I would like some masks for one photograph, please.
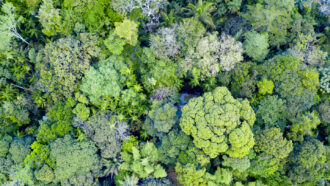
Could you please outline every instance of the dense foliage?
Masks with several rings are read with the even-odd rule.
[[[330,184],[330,125],[330,62],[329,58],[330,6],[328,0],[0,0],[0,185],[45,185],[108,186],[112,185],[135,186],[170,186],[174,185],[197,186],[264,186],[300,185],[309,186],[325,186]]]

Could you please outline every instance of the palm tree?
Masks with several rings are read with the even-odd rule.
[[[215,28],[215,26],[212,19],[211,13],[216,10],[216,7],[212,5],[214,4],[211,2],[209,2],[203,3],[203,0],[198,0],[197,4],[196,5],[189,3],[187,7],[188,8],[182,8],[181,11],[182,11],[188,16],[193,16],[197,17],[200,21],[207,25],[212,26],[210,27]]]

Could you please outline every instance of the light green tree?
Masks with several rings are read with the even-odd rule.
[[[16,9],[13,4],[9,3],[5,3],[1,5],[1,10],[4,14],[0,16],[0,38],[1,42],[0,46],[0,50],[7,50],[10,45],[12,38],[15,37],[27,44],[30,44],[18,33],[17,28],[23,21],[23,17],[18,15],[16,12]]]
[[[273,93],[274,85],[274,83],[270,80],[268,80],[265,78],[263,79],[257,83],[258,89],[259,89],[259,93],[262,95],[271,94]]]
[[[145,178],[151,175],[156,178],[166,177],[167,175],[166,171],[165,170],[161,165],[159,162],[159,154],[157,149],[153,143],[149,142],[146,143],[142,144],[141,143],[139,147],[132,147],[132,153],[125,151],[122,152],[121,155],[123,162],[120,166],[120,170],[131,172],[136,175],[140,178]]]
[[[201,97],[191,99],[188,103],[182,110],[182,116],[180,120],[180,125],[184,133],[192,136],[194,144],[212,158],[214,158],[220,154],[227,154],[231,157],[243,157],[249,153],[254,144],[253,134],[251,128],[253,125],[256,118],[253,110],[247,100],[237,100],[232,97],[230,91],[225,87],[219,87],[211,92],[206,93]]]
[[[138,24],[133,21],[132,21],[128,19],[124,19],[123,22],[116,22],[115,25],[115,31],[116,35],[117,35],[121,38],[125,39],[126,42],[131,45],[134,46],[137,44],[138,38]]]
[[[53,36],[57,34],[62,32],[63,28],[62,21],[62,17],[60,14],[60,9],[56,9],[54,6],[54,4],[53,0],[43,0],[42,4],[39,9],[38,16],[40,22],[43,27],[42,31],[45,35],[49,36]]]
[[[244,50],[247,54],[248,56],[257,61],[262,61],[267,55],[269,51],[268,48],[269,47],[268,42],[268,36],[265,34],[260,34],[254,31],[250,32],[247,32],[245,35],[245,40],[243,44]]]
[[[292,124],[288,133],[288,137],[294,141],[303,141],[305,136],[315,137],[314,129],[315,131],[320,123],[321,125],[321,120],[320,120],[318,112],[314,110],[313,112],[300,113],[296,118],[292,119]]]

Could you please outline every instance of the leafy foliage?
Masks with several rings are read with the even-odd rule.
[[[90,141],[80,142],[74,139],[69,135],[67,135],[63,138],[59,138],[50,144],[50,156],[55,159],[56,167],[54,170],[55,177],[54,182],[59,182],[72,177],[75,175],[85,175],[91,172],[96,171],[99,164],[99,158],[96,153],[97,149],[94,144]]]
[[[120,57],[115,56],[111,56],[106,59],[101,61],[94,67],[92,67],[87,71],[80,87],[81,91],[85,93],[93,104],[104,109],[109,108],[113,111],[121,114],[125,114],[133,117],[134,120],[137,120],[137,117],[143,113],[143,107],[135,107],[138,105],[142,105],[145,98],[143,94],[134,89],[134,86],[139,86],[135,80],[134,76],[131,75],[131,69],[125,64],[124,60]],[[131,112],[124,112],[129,110]]]
[[[256,30],[261,30],[264,32],[269,33],[269,44],[272,46],[278,46],[286,43],[287,41],[288,30],[290,29],[292,22],[292,17],[294,6],[294,0],[273,1],[269,0],[262,0],[256,4],[247,6],[247,10],[242,16],[251,23]]]
[[[319,114],[314,110],[313,112],[309,113],[309,112],[302,114],[300,114],[292,121],[293,123],[288,134],[289,138],[295,141],[302,141],[304,140],[304,136],[315,136],[314,132],[313,132],[321,122],[320,117],[319,119]]]
[[[246,38],[243,44],[244,50],[247,54],[248,56],[257,61],[262,61],[267,55],[269,51],[268,48],[269,47],[268,42],[268,37],[267,35],[263,35],[256,32],[248,32],[245,34],[245,38]]]
[[[78,120],[73,124],[78,127],[83,131],[87,138],[88,138],[95,142],[95,144],[101,152],[101,157],[106,158],[114,158],[120,151],[122,147],[122,141],[125,140],[128,135],[128,126],[126,122],[122,121],[122,122],[117,120],[115,115],[111,113],[107,112],[99,112],[89,118],[88,122]]]
[[[316,182],[318,177],[322,175],[325,170],[326,150],[324,145],[319,141],[315,139],[304,141],[304,142],[295,146],[293,152],[290,156],[289,161],[289,175],[293,182],[299,184],[307,183],[312,184]]]
[[[265,128],[278,127],[283,130],[286,126],[286,122],[287,114],[286,110],[285,101],[281,99],[276,96],[268,96],[261,100],[256,113],[257,119],[257,123],[265,127]]]
[[[171,185],[206,186],[233,185],[237,186],[274,185],[329,185],[330,100],[329,93],[329,21],[330,9],[326,0],[170,0],[1,0],[0,16],[0,185]]]
[[[24,42],[28,44],[30,44],[18,33],[17,28],[23,21],[23,17],[18,15],[16,11],[16,8],[10,3],[5,3],[1,5],[1,10],[4,14],[5,15],[0,15],[0,40],[1,38],[0,51],[2,51],[7,50],[10,46],[12,38],[15,37],[22,40]]]
[[[240,62],[243,60],[242,51],[243,53],[242,43],[241,43],[238,41],[237,41],[232,37],[229,35],[223,34],[221,35],[220,44],[220,64],[222,68],[224,71],[228,71],[232,70],[235,66],[235,64]]]
[[[169,132],[173,125],[177,124],[178,122],[177,109],[172,103],[165,103],[154,101],[152,106],[152,110],[149,112],[148,117],[147,117],[145,122],[145,126],[149,135],[154,136],[158,136],[160,137]]]
[[[92,61],[93,57],[100,57],[100,48],[98,47],[97,36],[90,34],[82,33],[79,38],[76,39],[70,36],[70,37],[63,38],[51,43],[47,44],[43,52],[43,62],[39,64],[39,73],[40,78],[38,82],[38,88],[43,91],[53,93],[53,99],[56,100],[61,99],[60,95],[64,95],[65,97],[69,97],[78,87],[76,82],[81,79],[86,70],[88,70]]]
[[[125,151],[122,152],[121,155],[123,162],[120,166],[121,171],[122,170],[131,172],[141,178],[145,178],[151,175],[156,178],[166,177],[168,175],[167,174],[163,167],[158,163],[159,161],[159,156],[158,151],[154,144],[150,142],[146,142],[148,143],[142,144],[137,148],[138,147],[132,147],[132,153]]]
[[[126,19],[124,19],[122,23],[119,22],[115,23],[115,31],[116,35],[117,35],[122,38],[125,39],[126,42],[131,45],[134,46],[137,44],[138,34],[138,24],[137,24],[133,21]]]
[[[187,105],[182,109],[182,116],[180,120],[180,125],[183,131],[194,138],[194,143],[197,147],[202,149],[208,155],[213,158],[221,153],[225,153],[232,157],[243,157],[248,154],[254,143],[252,132],[250,128],[254,123],[255,119],[255,115],[247,100],[242,101],[236,100],[233,98],[227,88],[223,87],[217,87],[214,91],[206,93],[201,97],[191,99]]]

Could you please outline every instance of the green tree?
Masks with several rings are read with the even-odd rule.
[[[39,9],[38,16],[40,22],[43,27],[43,28],[42,32],[46,35],[48,36],[52,36],[57,35],[57,34],[62,32],[63,28],[62,21],[62,17],[60,14],[60,9],[57,9],[55,8],[53,0],[43,0],[43,2]]]
[[[104,39],[104,44],[110,52],[116,55],[120,55],[124,49],[124,47],[126,43],[126,41],[118,36],[116,34],[114,31],[111,31],[109,34],[108,38],[105,41]]]
[[[258,131],[256,136],[255,137],[256,144],[254,148],[255,152],[259,153],[263,152],[267,154],[268,155],[275,157],[273,158],[278,158],[283,159],[289,156],[289,153],[292,151],[293,147],[292,141],[288,141],[287,139],[283,137],[283,133],[281,132],[279,128],[269,128],[271,129],[261,130],[263,131]]]
[[[259,177],[267,178],[275,174],[276,171],[281,171],[283,168],[283,160],[288,157],[293,148],[292,141],[289,141],[283,137],[283,134],[279,128],[271,128],[259,131],[258,131],[255,137],[256,145],[254,146],[254,150],[257,154],[251,161],[251,165],[249,169],[250,174],[254,176]]]
[[[32,142],[33,139],[30,137],[25,137],[23,138],[19,137],[15,137],[11,143],[10,145],[9,152],[11,155],[11,159],[12,159],[14,163],[20,163],[24,162],[25,157],[31,152],[30,146]]]
[[[79,103],[78,103],[74,109],[71,111],[75,114],[81,119],[84,120],[88,119],[88,118],[90,114],[90,109],[88,107],[87,108],[85,104]]]
[[[316,181],[323,176],[325,169],[327,156],[326,155],[326,148],[323,143],[315,139],[309,139],[301,143],[297,143],[294,148],[293,152],[290,155],[289,159],[288,174],[289,176],[295,184],[306,184],[315,185]]]
[[[247,10],[242,16],[248,21],[252,24],[255,30],[262,30],[263,33],[268,33],[269,39],[269,44],[272,46],[279,46],[284,44],[288,42],[288,38],[289,30],[293,21],[292,15],[294,11],[294,0],[283,0],[279,1],[265,0],[261,0],[256,4],[247,6]]]
[[[177,75],[178,68],[178,64],[168,59],[162,58],[157,58],[152,49],[148,48],[143,48],[143,52],[140,57],[139,70],[141,74],[141,80],[143,84],[145,89],[149,92],[154,92],[157,88],[168,87],[172,87],[179,88],[181,85],[181,81]]]
[[[255,115],[247,100],[237,100],[232,97],[230,91],[225,87],[217,87],[214,91],[206,93],[200,97],[191,99],[188,103],[182,110],[182,116],[180,120],[180,125],[183,131],[194,138],[194,144],[212,158],[214,158],[220,154],[227,154],[231,157],[243,157],[249,153],[254,144],[253,134],[251,130],[255,120]]]
[[[47,165],[43,165],[41,169],[37,171],[34,172],[34,174],[37,180],[41,181],[46,184],[50,183],[54,180],[55,176],[53,170]]]
[[[177,112],[178,110],[174,104],[170,103],[164,103],[156,101],[154,101],[152,105],[152,108],[150,112],[149,112],[144,125],[146,127],[148,134],[152,136],[156,136],[160,137],[169,132],[173,126],[174,125],[178,123],[179,119]]]
[[[321,122],[320,117],[319,119],[319,114],[315,110],[312,112],[308,112],[301,114],[303,113],[298,114],[298,116],[292,120],[292,124],[293,123],[290,128],[290,130],[288,134],[288,137],[294,141],[303,141],[305,136],[315,137],[314,131],[318,126]]]
[[[120,114],[130,117],[130,119],[137,120],[139,116],[145,112],[145,107],[144,102],[146,98],[144,94],[140,93],[141,89],[138,88],[142,86],[140,86],[135,79],[135,76],[132,72],[132,68],[131,70],[122,57],[112,56],[104,60],[99,61],[95,66],[90,68],[86,73],[81,83],[80,90],[87,95],[91,102],[93,104],[104,109],[109,108],[114,112]]]
[[[87,122],[79,120],[79,119],[75,121],[74,126],[79,127],[83,131],[87,138],[92,140],[101,152],[101,157],[106,158],[115,158],[122,148],[122,142],[127,138],[128,134],[128,124],[124,121],[118,121],[117,116],[110,112],[105,112],[99,111],[89,118]]]
[[[18,33],[17,28],[23,21],[23,17],[18,15],[16,11],[16,9],[13,4],[9,3],[5,3],[1,5],[1,10],[4,14],[0,16],[0,37],[1,41],[0,48],[1,51],[6,50],[10,47],[11,41],[13,37],[15,37],[27,44],[30,44]]]
[[[281,129],[283,131],[287,124],[287,120],[286,105],[285,106],[286,101],[280,98],[279,99],[277,95],[273,96],[268,96],[262,99],[259,104],[256,113],[257,119],[257,123],[261,126],[268,128],[277,127]]]
[[[274,83],[270,80],[268,80],[265,78],[263,79],[257,83],[258,89],[259,89],[259,93],[262,95],[271,94],[273,93]]]
[[[233,171],[237,171],[236,170],[241,173],[248,169],[250,166],[250,159],[249,161],[248,156],[244,156],[243,158],[232,158],[225,155],[223,157],[224,162],[223,160],[222,164],[223,166],[232,168]]]
[[[72,107],[71,103],[68,101],[66,102],[57,102],[39,122],[40,124],[36,136],[37,141],[41,143],[46,144],[54,140],[58,137],[63,137],[67,134],[72,130],[72,125],[73,118]]]
[[[198,19],[205,24],[212,27],[213,28],[215,28],[215,26],[212,19],[211,13],[216,9],[212,2],[209,2],[203,3],[203,0],[198,0],[197,4],[196,5],[189,3],[187,7],[188,8],[183,8],[182,10],[185,14],[189,16],[193,16]]]
[[[159,154],[157,149],[153,143],[149,142],[140,145],[138,148],[136,147],[132,147],[132,153],[125,151],[122,152],[121,155],[123,162],[120,166],[120,169],[126,171],[131,172],[136,175],[140,178],[145,178],[151,175],[156,178],[166,177],[168,175],[167,174],[164,168],[160,165],[159,160]]]
[[[175,167],[175,170],[178,175],[177,174],[177,178],[180,184],[186,185],[189,186],[205,186],[207,185],[207,181],[204,177],[206,170],[205,168],[199,169],[193,164],[190,164],[182,165],[179,163],[177,163]]]
[[[99,157],[97,154],[97,149],[94,144],[94,143],[90,141],[80,142],[74,139],[69,135],[67,135],[63,138],[59,138],[50,144],[50,157],[55,159],[55,168],[54,170],[55,178],[53,182],[56,183],[72,177],[75,175],[85,175],[93,171],[97,172],[99,168]]]
[[[245,40],[243,44],[244,50],[247,54],[250,57],[254,60],[259,61],[261,61],[266,58],[267,55],[269,51],[268,48],[269,47],[268,42],[268,36],[264,34],[260,34],[254,31],[250,32],[247,32],[245,35]]]
[[[40,78],[37,83],[37,87],[41,90],[47,92],[51,92],[54,100],[61,99],[61,95],[64,95],[66,97],[72,96],[72,94],[78,86],[78,82],[82,77],[84,73],[88,70],[93,59],[97,57],[101,57],[100,50],[98,46],[98,37],[94,35],[85,33],[80,33],[79,38],[75,38],[71,36],[60,39],[54,42],[48,43],[43,50],[43,58],[42,63],[38,63],[38,69],[40,74]]]
[[[134,46],[137,44],[138,38],[138,24],[133,21],[132,21],[128,19],[124,19],[123,22],[116,22],[115,25],[115,31],[116,35],[117,35],[121,38],[125,39],[126,42],[131,45]]]

